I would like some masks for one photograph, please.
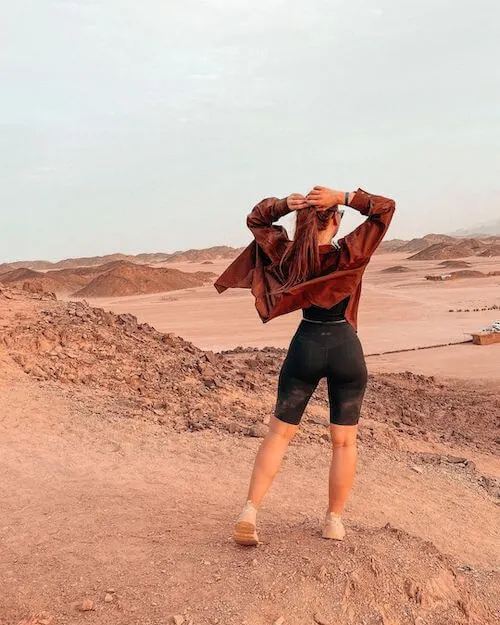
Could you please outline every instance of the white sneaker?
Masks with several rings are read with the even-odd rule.
[[[257,545],[259,542],[258,536],[256,530],[256,517],[257,509],[249,499],[247,501],[236,521],[233,533],[233,538],[235,542],[241,545],[250,546]]]
[[[340,515],[332,512],[328,513],[327,511],[325,517],[322,534],[323,538],[339,540],[343,540],[345,533],[345,529]]]

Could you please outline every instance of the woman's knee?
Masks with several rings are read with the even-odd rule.
[[[269,424],[269,433],[274,436],[277,436],[289,442],[295,435],[298,430],[298,425],[291,424],[283,421],[272,415]]]
[[[357,442],[357,437],[358,425],[338,425],[332,424],[330,427],[330,431],[332,447],[334,448],[355,446]]]

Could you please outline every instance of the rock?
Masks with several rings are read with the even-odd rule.
[[[382,571],[382,567],[381,563],[376,557],[372,555],[370,558],[370,567],[376,577],[380,575]]]
[[[216,380],[211,377],[207,377],[203,376],[202,379],[203,382],[207,388],[214,389],[217,385],[217,384]]]
[[[183,625],[185,621],[184,622],[184,617],[181,615],[174,615],[172,618],[171,623],[174,625]]]
[[[226,427],[227,431],[231,433],[239,433],[243,431],[245,429],[239,423],[235,422],[229,422]]]
[[[419,588],[415,581],[410,579],[406,579],[404,583],[404,588],[406,593],[409,598],[416,599],[417,596],[419,591]]]
[[[314,622],[318,624],[319,625],[329,625],[332,623],[326,617],[318,613],[314,613],[313,618]]]
[[[320,567],[319,571],[316,576],[319,581],[324,581],[326,580],[328,576],[328,571],[327,569],[324,565]]]
[[[467,458],[463,457],[458,457],[450,455],[448,455],[444,457],[446,461],[452,464],[463,464],[467,466],[468,462]]]
[[[196,363],[196,366],[200,374],[208,378],[214,376],[215,372],[212,366],[205,361],[201,360],[200,360]]]
[[[281,616],[273,622],[273,625],[283,625],[283,624],[285,620],[283,616]]]
[[[89,611],[94,610],[94,601],[89,598],[85,597],[81,602],[78,608],[81,611]]]
[[[113,595],[109,593],[106,593],[104,599],[105,602],[108,603],[112,602],[113,600]]]
[[[424,473],[423,472],[423,470],[419,467],[415,465],[411,465],[410,468],[414,471],[420,474]]]
[[[217,365],[217,358],[215,355],[212,351],[208,351],[205,353],[205,357],[208,362],[215,366]]]
[[[265,425],[262,423],[256,423],[251,426],[248,430],[248,434],[253,437],[264,437],[267,433],[269,428]]]
[[[18,623],[18,625],[51,625],[53,622],[53,616],[44,611],[36,615],[23,620]]]

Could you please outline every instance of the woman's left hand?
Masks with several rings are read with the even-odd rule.
[[[318,209],[323,210],[342,203],[344,196],[343,192],[317,185],[307,194],[306,198],[309,203]]]
[[[308,208],[309,204],[306,199],[302,194],[297,193],[293,193],[287,197],[287,204],[289,209],[293,211],[294,210],[299,210],[304,208]]]

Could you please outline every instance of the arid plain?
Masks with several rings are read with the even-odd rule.
[[[212,282],[231,260],[221,257],[136,265],[137,259],[81,259],[45,274],[47,262],[0,267],[0,603],[0,625],[494,625],[498,624],[500,576],[498,570],[500,471],[498,450],[500,343],[480,347],[469,342],[470,335],[499,318],[500,256],[469,255],[450,267],[441,260],[408,260],[409,253],[376,253],[365,274],[358,325],[370,373],[359,432],[359,467],[345,516],[347,535],[343,543],[322,540],[319,530],[326,501],[329,451],[327,390],[322,382],[310,402],[298,434],[286,454],[282,468],[259,513],[260,543],[255,549],[240,549],[231,539],[233,521],[244,500],[253,459],[273,409],[278,373],[286,348],[301,316],[298,312],[262,325],[248,290],[215,291]],[[424,276],[445,274],[458,268],[468,271],[450,280],[429,281]],[[93,297],[91,293],[104,292],[157,291],[141,295]]]
[[[376,353],[471,340],[470,333],[478,331],[500,317],[500,310],[490,308],[500,304],[500,275],[440,281],[426,281],[425,275],[445,274],[446,270],[437,260],[407,261],[408,253],[384,253],[373,256],[365,274],[359,312],[359,334],[372,371],[394,371],[409,370],[430,375],[437,374],[455,377],[500,379],[500,344],[485,348],[469,344],[418,351],[411,351],[381,356],[369,356]],[[160,330],[177,334],[203,348],[217,351],[242,346],[262,347],[266,346],[287,347],[302,314],[297,312],[263,324],[258,318],[250,292],[245,289],[231,289],[219,295],[211,284],[199,287],[159,294],[111,298],[86,298],[90,303],[118,312],[129,312]],[[210,270],[218,274],[227,266],[229,260],[215,260],[211,265],[190,262],[168,263],[169,267],[189,272]],[[488,273],[500,270],[499,257],[487,258],[471,257],[466,259],[470,269]],[[408,270],[392,272],[384,270],[402,266]]]

